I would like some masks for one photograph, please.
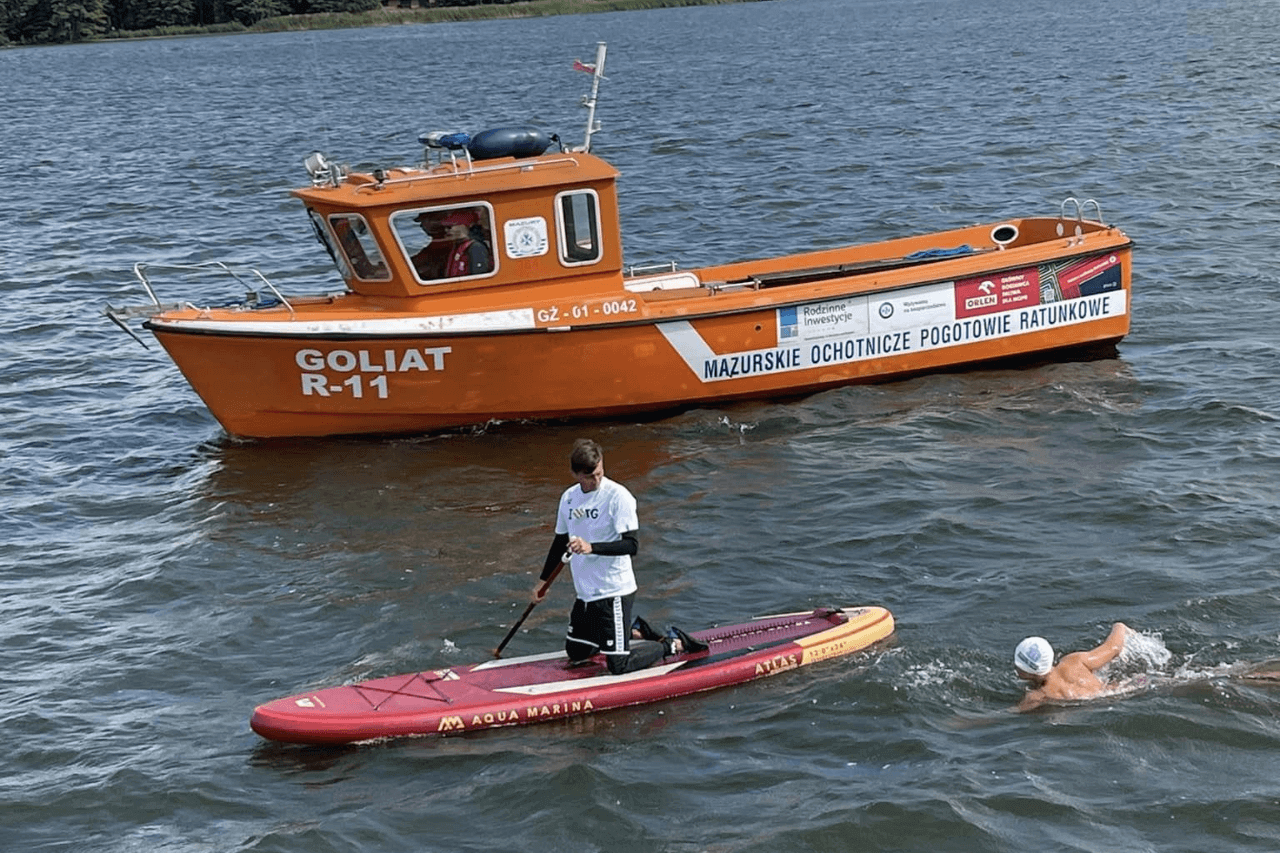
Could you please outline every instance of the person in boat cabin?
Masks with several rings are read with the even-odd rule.
[[[1029,711],[1048,701],[1078,700],[1093,697],[1111,688],[1096,675],[1097,671],[1115,658],[1122,652],[1129,629],[1124,623],[1115,622],[1106,640],[1094,649],[1066,654],[1055,667],[1054,653],[1049,643],[1041,637],[1028,637],[1017,645],[1014,655],[1014,666],[1019,677],[1031,685],[1017,707],[1018,711]]]
[[[447,211],[433,211],[416,216],[416,220],[429,239],[428,244],[412,256],[412,261],[421,279],[432,280],[463,277],[482,274],[492,271],[493,261],[486,234],[481,224],[481,215],[476,208],[458,208]]]
[[[479,226],[479,216],[474,209],[458,209],[448,213],[442,221],[446,231],[446,238],[454,243],[446,263],[445,278],[462,277],[490,272],[493,267],[491,253],[485,241],[483,229]]]
[[[444,278],[447,264],[452,247],[446,238],[446,230],[437,211],[419,214],[415,219],[428,239],[427,244],[412,256],[411,261],[421,279],[426,280],[434,280]]]
[[[555,535],[531,601],[538,603],[546,596],[547,582],[564,555],[568,557],[576,595],[566,636],[566,652],[572,663],[585,662],[598,652],[604,653],[610,674],[621,674],[646,668],[667,655],[704,650],[707,646],[674,627],[665,639],[640,619],[633,620],[632,610],[637,588],[631,560],[638,552],[638,520],[636,500],[625,486],[605,477],[603,449],[591,439],[579,439],[571,450],[570,465],[576,484],[563,492],[557,510]]]

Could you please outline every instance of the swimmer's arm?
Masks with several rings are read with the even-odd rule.
[[[1095,671],[1108,663],[1118,656],[1123,650],[1126,636],[1130,630],[1123,622],[1116,622],[1113,626],[1109,635],[1105,641],[1097,647],[1088,651],[1076,653],[1078,660],[1090,670]]]
[[[1033,710],[1046,701],[1047,697],[1044,691],[1040,689],[1032,689],[1027,691],[1023,698],[1013,710],[1020,712],[1025,712]]]
[[[1247,680],[1280,682],[1280,660],[1269,660],[1251,666],[1238,677]]]

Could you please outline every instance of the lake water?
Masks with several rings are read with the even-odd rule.
[[[1275,2],[1067,4],[790,0],[778,2],[493,22],[0,51],[3,264],[0,281],[12,309],[0,319],[0,656],[1,847],[18,851],[1025,851],[1273,851],[1280,848],[1280,689],[1201,675],[1280,655],[1280,330],[1280,123],[1275,108],[1280,19]],[[253,443],[228,439],[158,347],[145,351],[102,317],[104,304],[138,301],[134,261],[254,263],[288,293],[335,289],[337,279],[288,188],[306,182],[301,161],[313,148],[360,167],[416,162],[418,132],[531,123],[579,141],[590,80],[569,67],[609,42],[595,150],[620,168],[627,262],[711,263],[1057,211],[1063,197],[1091,198],[1136,240],[1133,331],[1111,359],[942,375],[649,420],[572,426],[500,425],[475,433],[398,439]],[[588,433],[606,446],[608,471],[639,497],[641,610],[652,622],[692,628],[826,603],[887,605],[899,620],[886,647],[746,686],[561,724],[331,750],[272,746],[247,727],[255,704],[317,685],[483,660],[522,609],[545,551],[572,440]],[[1116,619],[1142,630],[1165,688],[1026,716],[1007,713],[1023,690],[1009,666],[1016,641],[1036,632],[1064,651],[1098,643]],[[510,654],[558,648],[571,587],[560,583],[513,642]]]

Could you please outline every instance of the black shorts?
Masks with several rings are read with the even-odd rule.
[[[607,655],[624,655],[630,652],[630,626],[632,622],[632,610],[635,593],[622,596],[612,597],[586,602],[580,599],[575,600],[566,637],[566,650],[571,660],[583,660],[602,650]]]

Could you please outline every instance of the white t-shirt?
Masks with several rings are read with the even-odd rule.
[[[588,542],[610,542],[619,540],[623,532],[639,529],[636,501],[627,488],[605,477],[596,490],[586,494],[576,483],[562,494],[557,515],[555,533],[579,537]],[[634,593],[637,589],[630,555],[609,556],[573,554],[570,563],[577,597],[586,601]]]

